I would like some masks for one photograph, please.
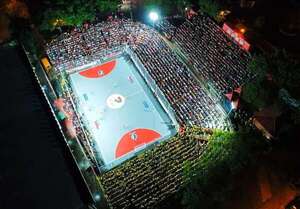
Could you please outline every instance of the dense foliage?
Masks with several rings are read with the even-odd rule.
[[[271,55],[269,63],[269,67],[275,83],[281,88],[285,88],[296,97],[300,99],[300,91],[299,93],[300,84],[299,80],[300,80],[300,61],[292,57],[284,50],[278,50],[273,54]]]
[[[271,92],[269,91],[270,89],[265,87],[266,83],[266,75],[268,71],[269,67],[267,61],[265,57],[261,55],[254,55],[248,67],[250,71],[256,75],[255,79],[244,86],[243,97],[247,102],[253,106],[255,107],[253,108],[263,107],[267,105],[267,101],[269,101],[267,98],[271,97]]]
[[[94,20],[97,15],[102,14],[104,15],[118,10],[118,6],[123,2],[120,0],[92,0],[87,3],[86,1],[82,0],[46,0],[43,4],[37,15],[34,15],[42,31],[52,31],[59,27],[66,26],[77,26],[82,25],[86,21],[90,21]],[[170,15],[174,14],[183,13],[185,8],[191,4],[192,0],[176,0],[172,1],[162,0],[144,0],[142,3],[143,10],[148,11],[154,9],[158,10],[162,15]],[[199,5],[202,12],[204,12],[213,17],[216,18],[220,9],[220,5],[217,1],[203,0],[199,0]]]
[[[87,3],[83,0],[48,0],[43,6],[37,19],[39,23],[41,31],[51,31],[62,26],[76,26],[82,25],[86,21],[91,21],[95,19],[96,15],[106,14],[117,11],[118,7],[122,2],[119,0],[92,0]],[[183,10],[185,6],[189,4],[189,0],[178,0],[174,1],[156,0],[145,0],[143,3],[145,10],[156,9],[162,11],[164,15],[169,15],[174,11],[178,11]]]
[[[216,19],[220,10],[221,10],[221,5],[215,0],[200,0],[198,1],[200,8],[201,11],[206,13],[210,16]]]
[[[109,0],[111,1],[103,0],[93,0],[88,3],[83,0],[50,0],[45,2],[43,6],[44,7],[40,12],[39,18],[40,29],[46,31],[53,30],[58,27],[65,26],[77,26],[81,25],[86,21],[91,21],[95,19],[97,12],[103,13],[107,13],[116,10],[120,0]]]
[[[66,1],[56,0],[58,1],[53,2],[50,7],[43,12],[42,22],[41,29],[46,29],[44,30],[50,29],[50,30],[60,26],[67,25],[80,25],[86,20],[92,20],[94,17],[93,7],[89,4],[84,4],[84,0]]]
[[[300,94],[299,90],[300,86],[300,63],[289,55],[286,51],[282,50],[277,50],[276,52],[267,57],[262,54],[253,56],[253,58],[249,65],[249,70],[257,75],[256,76],[255,79],[244,86],[243,98],[256,109],[262,108],[271,104],[277,102],[278,96],[278,91],[283,88],[287,90],[290,94],[296,98],[299,98]]]
[[[221,205],[230,193],[235,174],[236,174],[243,168],[248,165],[251,161],[255,159],[256,154],[262,151],[264,147],[264,143],[262,139],[251,131],[247,130],[248,131],[241,131],[236,133],[232,132],[226,132],[216,131],[211,137],[207,148],[201,157],[195,169],[192,169],[187,163],[185,170],[185,175],[189,182],[186,186],[183,192],[183,204],[190,209],[198,209],[200,204],[201,207],[206,209],[215,208],[222,208]]]

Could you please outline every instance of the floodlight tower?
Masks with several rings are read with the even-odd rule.
[[[159,18],[159,16],[157,12],[153,11],[152,10],[149,14],[149,17],[152,22],[154,28],[155,25],[155,23]]]

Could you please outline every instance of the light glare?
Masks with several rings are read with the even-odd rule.
[[[149,15],[150,18],[153,22],[158,20],[159,17],[157,12],[150,12]]]

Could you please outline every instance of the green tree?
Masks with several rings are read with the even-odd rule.
[[[261,140],[260,136],[250,130],[243,130],[239,132],[231,132],[215,131],[211,137],[208,146],[198,162],[195,170],[185,168],[185,174],[190,181],[185,187],[183,191],[183,196],[182,203],[189,209],[198,209],[201,204],[201,208],[209,209],[214,208],[221,208],[224,201],[229,195],[232,188],[232,184],[234,180],[234,176],[243,168],[255,161],[256,157],[265,147],[264,140]]]
[[[286,88],[291,94],[292,92],[294,97],[300,98],[300,91],[299,93],[300,84],[299,79],[300,81],[300,63],[297,59],[293,58],[284,50],[277,50],[270,58],[270,69],[274,80],[279,87],[280,88]]]
[[[117,0],[95,0],[95,4],[97,9],[101,12],[104,13],[116,11],[121,1]]]
[[[256,81],[260,82],[264,80],[268,71],[269,67],[268,63],[266,59],[263,55],[259,54],[257,54],[253,56],[248,66],[248,70],[254,74],[256,75]]]
[[[40,29],[46,31],[51,31],[59,27],[64,26],[75,26],[73,25],[79,26],[85,21],[89,20],[93,20],[95,16],[95,9],[91,3],[87,3],[83,0],[54,0],[45,3],[45,10],[41,11],[40,19],[41,19],[40,25]]]
[[[255,111],[256,110],[265,107],[272,104],[276,99],[276,94],[277,89],[272,88],[264,81],[262,82],[252,82],[245,85],[243,89],[242,98],[247,102],[251,104]]]
[[[220,10],[221,10],[221,5],[215,0],[199,0],[198,3],[200,7],[200,10],[206,13],[210,16],[214,18],[215,19],[216,19],[218,15]]]
[[[266,106],[269,97],[270,97],[271,93],[270,89],[266,87],[266,75],[269,70],[269,65],[266,59],[263,55],[254,55],[248,66],[248,70],[254,74],[255,74],[255,79],[249,83],[245,84],[243,88],[243,92],[242,96],[244,100],[252,105],[255,109]]]

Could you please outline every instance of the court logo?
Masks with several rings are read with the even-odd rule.
[[[106,101],[108,107],[112,109],[118,109],[122,107],[125,103],[125,97],[119,94],[113,94],[109,96]]]
[[[136,132],[134,131],[130,133],[130,138],[135,141],[137,140],[138,136]]]

